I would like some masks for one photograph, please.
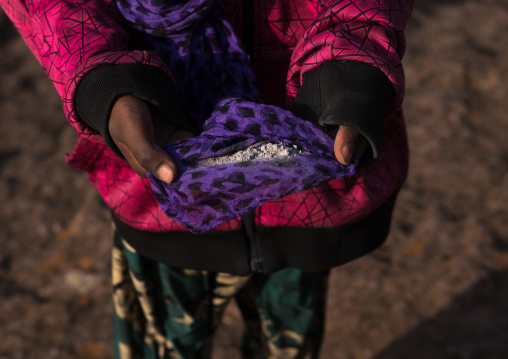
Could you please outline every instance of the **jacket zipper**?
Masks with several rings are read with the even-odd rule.
[[[242,218],[246,236],[250,260],[250,268],[252,272],[263,272],[263,262],[258,238],[255,229],[255,209],[253,211],[246,213]],[[242,0],[242,41],[246,52],[251,58],[254,42],[254,0]]]
[[[263,272],[263,261],[259,242],[258,237],[255,230],[255,210],[254,210],[247,213],[242,216],[242,220],[244,227],[248,246],[250,261],[250,268],[252,272]]]

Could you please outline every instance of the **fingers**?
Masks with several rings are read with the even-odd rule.
[[[369,143],[364,136],[359,133],[358,131],[351,127],[341,126],[338,131],[335,139],[334,148],[334,152],[337,159],[341,164],[348,165],[350,164],[355,153],[357,153],[360,158],[365,152],[369,148]]]
[[[146,171],[163,181],[169,183],[176,177],[176,166],[170,156],[154,142],[154,128],[150,111],[146,103],[142,100],[133,96],[123,96],[115,102],[111,114],[109,125],[109,131],[113,140],[118,147],[133,170],[139,175],[146,178]]]

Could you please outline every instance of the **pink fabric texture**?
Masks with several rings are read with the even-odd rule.
[[[334,60],[351,60],[365,62],[377,67],[387,75],[394,85],[396,97],[387,121],[379,160],[372,166],[358,170],[355,176],[332,181],[313,189],[294,194],[278,200],[270,200],[256,210],[258,223],[267,226],[287,226],[328,227],[341,225],[361,219],[379,207],[396,190],[401,187],[407,175],[408,155],[405,127],[400,107],[404,91],[404,79],[401,61],[405,47],[403,30],[412,9],[412,1],[370,0],[357,1],[351,0],[308,1],[298,0],[265,0],[254,2],[255,28],[252,57],[253,65],[264,103],[280,105],[291,104],[301,84],[302,75],[325,61]],[[125,162],[117,158],[104,144],[97,132],[85,125],[77,115],[74,101],[77,85],[86,73],[97,66],[105,64],[142,64],[160,68],[171,78],[170,70],[154,52],[128,50],[129,39],[114,1],[106,0],[0,0],[1,6],[16,26],[54,84],[62,99],[66,117],[79,135],[75,151],[66,159],[71,166],[87,171],[92,182],[119,219],[140,230],[155,231],[186,230],[162,212],[151,190],[148,180],[139,178]],[[224,0],[224,6],[232,24],[240,32],[242,13],[240,0]],[[241,224],[237,218],[218,226],[218,230],[237,229]],[[286,99],[282,95],[286,85],[287,90]]]

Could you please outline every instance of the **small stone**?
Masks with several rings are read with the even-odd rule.
[[[65,275],[64,282],[67,287],[71,290],[80,295],[85,295],[93,292],[99,283],[99,278],[97,275],[89,273],[79,270],[71,270]]]

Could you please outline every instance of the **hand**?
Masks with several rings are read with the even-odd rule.
[[[370,145],[366,138],[353,128],[341,125],[336,135],[334,146],[334,152],[337,159],[341,164],[347,165],[351,163],[351,160],[355,152],[358,154],[359,158],[363,155]]]
[[[125,95],[117,100],[113,106],[109,123],[109,129],[110,135],[132,169],[140,176],[146,178],[146,171],[163,181],[169,183],[176,177],[176,166],[173,160],[160,146],[179,140],[193,137],[192,133],[179,127],[164,119],[159,113],[151,111],[146,101],[131,95]]]

